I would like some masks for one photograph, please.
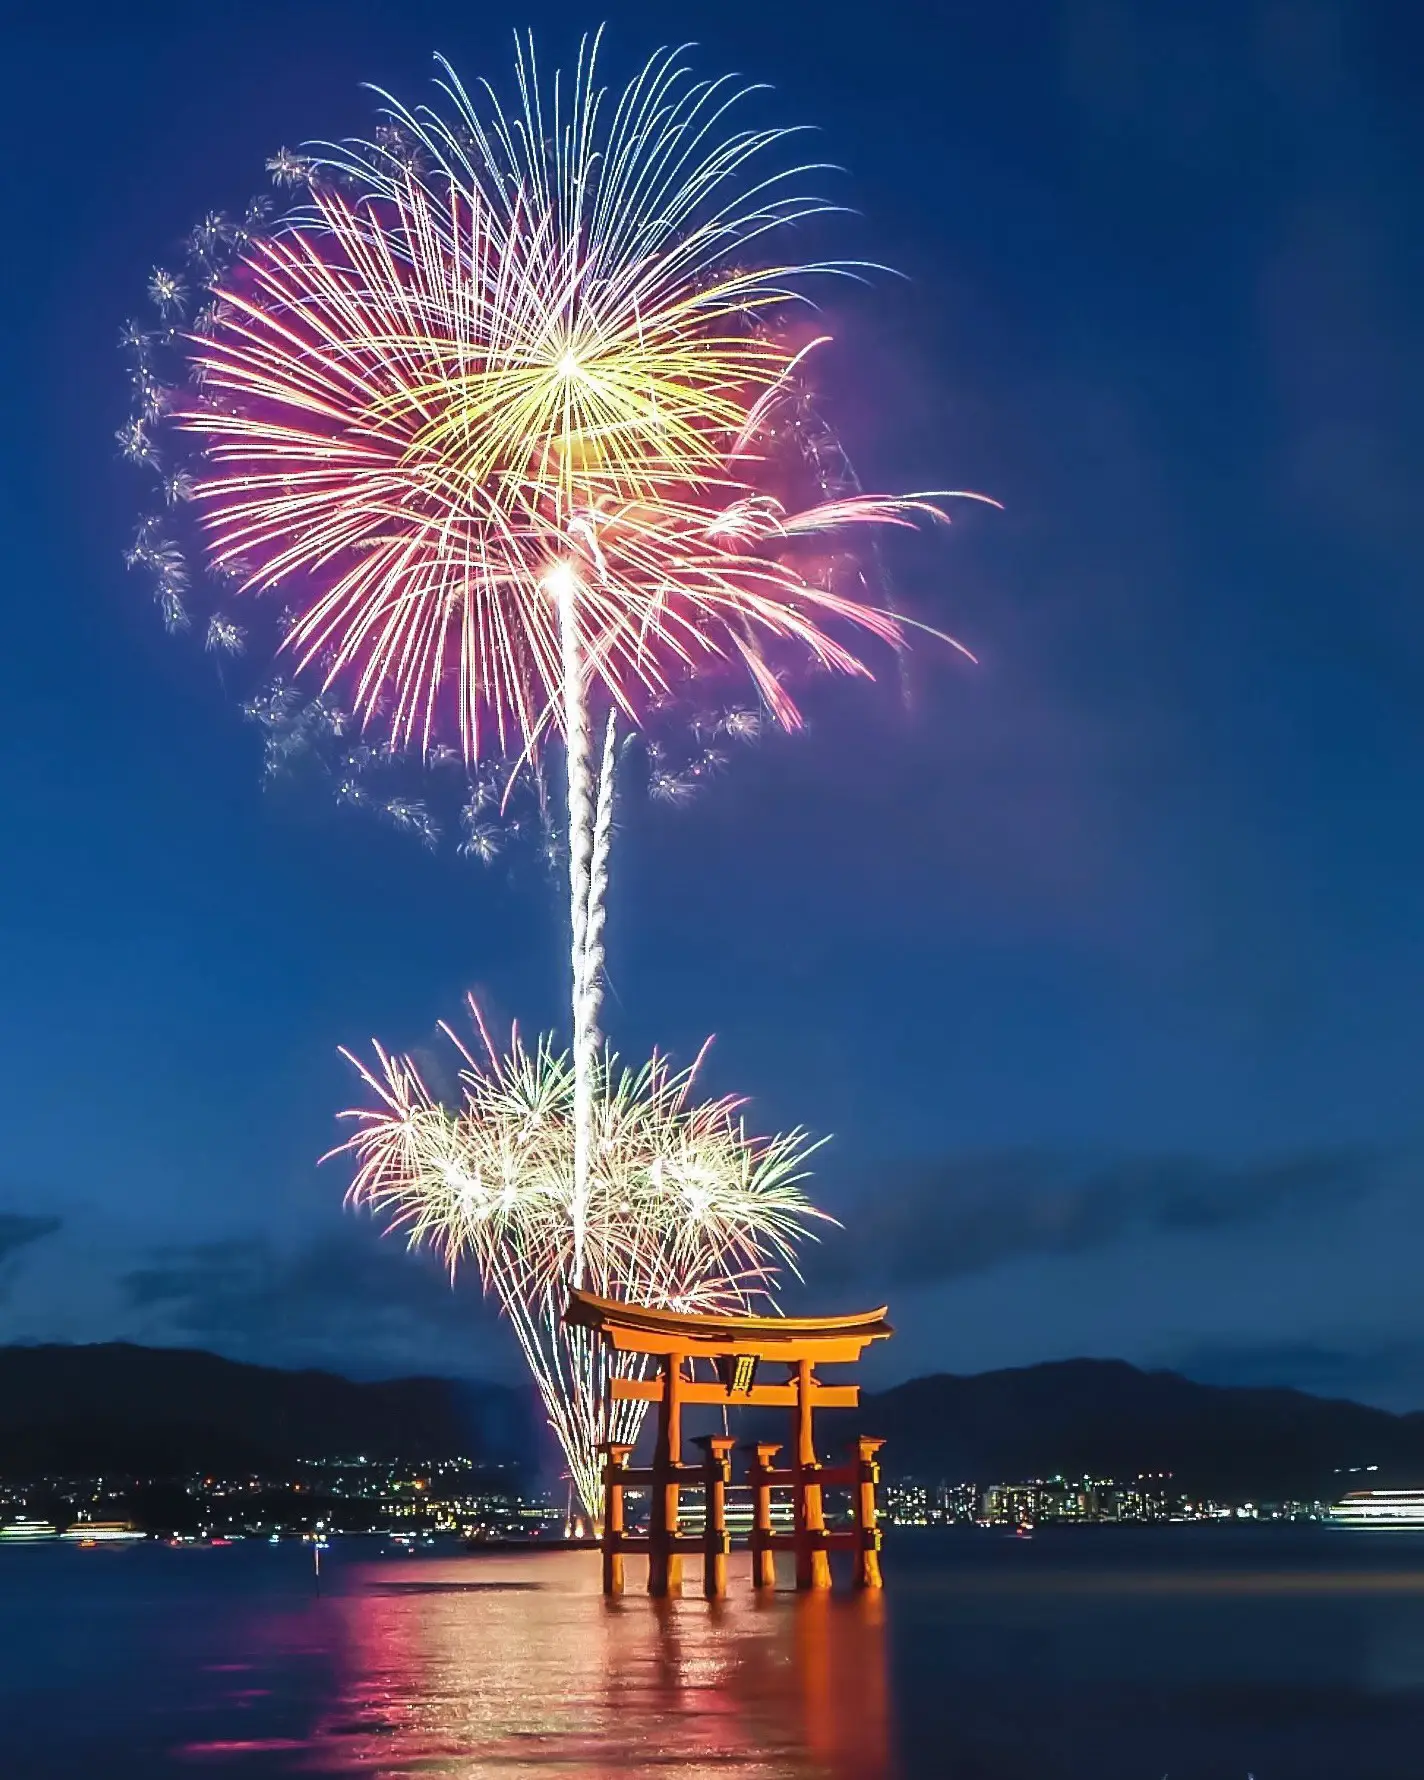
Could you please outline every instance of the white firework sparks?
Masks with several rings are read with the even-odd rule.
[[[241,655],[245,646],[245,630],[223,614],[213,614],[209,620],[205,637],[205,647],[209,652],[232,656]]]
[[[487,1056],[479,1063],[457,1039],[461,1057],[459,1103],[452,1109],[439,1103],[410,1059],[377,1049],[373,1068],[346,1053],[374,1097],[372,1103],[344,1114],[360,1127],[333,1155],[350,1155],[357,1166],[347,1201],[371,1209],[413,1246],[430,1246],[452,1270],[472,1264],[516,1330],[585,1507],[594,1519],[602,1512],[597,1442],[635,1439],[644,1404],[607,1402],[612,1360],[562,1319],[567,1283],[580,1250],[586,1287],[602,1296],[679,1309],[745,1310],[770,1301],[781,1269],[795,1270],[795,1250],[821,1215],[803,1191],[812,1144],[802,1130],[767,1138],[750,1135],[735,1097],[698,1102],[693,1097],[701,1060],[679,1072],[658,1055],[640,1070],[625,1069],[611,1053],[601,1051],[592,1094],[593,1143],[586,1204],[575,1204],[576,1076],[571,1060],[544,1037],[531,1050],[515,1035],[506,1054],[496,1053],[481,1025]]]
[[[186,283],[180,276],[164,268],[156,267],[151,273],[148,286],[148,295],[164,319],[181,317],[185,311],[189,293]]]

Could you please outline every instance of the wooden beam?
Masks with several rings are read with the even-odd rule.
[[[696,1443],[703,1448],[705,1455],[704,1498],[704,1595],[709,1599],[721,1598],[727,1593],[727,1556],[730,1546],[726,1517],[726,1490],[730,1480],[730,1456],[735,1443],[731,1436],[701,1436]]]
[[[817,1359],[830,1360],[827,1344],[841,1341],[856,1345],[856,1354],[870,1341],[884,1339],[893,1332],[887,1322],[885,1305],[863,1312],[815,1318],[734,1315],[712,1312],[677,1312],[609,1300],[575,1288],[570,1291],[564,1319],[615,1337],[620,1333],[637,1333],[656,1338],[661,1345],[640,1347],[643,1352],[752,1351],[792,1359],[801,1356],[791,1350],[809,1347]]]
[[[774,1475],[773,1461],[782,1448],[779,1443],[757,1442],[753,1444],[749,1476],[753,1494],[753,1525],[750,1542],[754,1588],[775,1588],[775,1565],[770,1540],[772,1536],[771,1480]]]
[[[796,1384],[756,1385],[749,1393],[729,1394],[719,1382],[683,1382],[679,1393],[682,1404],[734,1407],[795,1407],[797,1400]],[[662,1402],[664,1387],[661,1379],[616,1378],[611,1381],[611,1394],[614,1401],[633,1401]],[[816,1385],[812,1388],[811,1401],[813,1408],[857,1408],[860,1402],[859,1385]]]
[[[813,1544],[824,1550],[862,1550],[879,1551],[881,1544],[879,1529],[863,1532],[859,1529],[826,1529],[813,1536]],[[649,1534],[624,1531],[612,1536],[607,1547],[618,1554],[647,1554],[651,1549]],[[670,1540],[671,1547],[676,1553],[703,1554],[706,1548],[706,1533],[687,1533]],[[795,1533],[773,1532],[764,1536],[763,1550],[795,1552],[796,1537]]]
[[[773,1533],[770,1537],[770,1546],[773,1551],[786,1551],[795,1552],[798,1548],[798,1538],[803,1538],[812,1550],[822,1552],[832,1550],[856,1550],[861,1536],[856,1530],[831,1529],[819,1529],[814,1531],[808,1530],[802,1535],[795,1533]]]
[[[675,1537],[669,1536],[669,1550],[676,1554],[705,1555],[707,1542],[705,1532],[681,1533]],[[627,1553],[635,1555],[652,1552],[652,1542],[649,1534],[624,1532],[617,1535],[614,1547],[619,1554]],[[839,1534],[835,1537],[848,1537]]]
[[[879,1556],[880,1540],[876,1499],[876,1487],[880,1473],[877,1455],[884,1443],[881,1438],[861,1436],[855,1443],[853,1467],[859,1474],[853,1498],[856,1527],[860,1539],[855,1568],[855,1584],[857,1588],[879,1590],[883,1585]]]
[[[819,1390],[810,1359],[803,1357],[798,1360],[793,1414],[795,1483],[793,1497],[796,1540],[796,1588],[823,1590],[830,1589],[832,1580],[826,1548],[820,1541],[825,1532],[823,1493],[814,1441],[813,1416]]]
[[[680,1530],[681,1414],[687,1382],[683,1373],[684,1355],[672,1351],[663,1357],[661,1387],[658,1394],[658,1422],[653,1464],[654,1478],[649,1527],[650,1545],[648,1592],[655,1597],[676,1596],[681,1592],[682,1563],[678,1541]]]
[[[618,1442],[602,1443],[600,1450],[606,1453],[605,1480],[605,1519],[602,1547],[603,1591],[605,1595],[621,1595],[624,1589],[625,1573],[619,1540],[626,1528],[624,1487],[627,1460],[633,1449],[631,1444]]]
[[[746,1335],[709,1336],[627,1328],[615,1324],[598,1329],[607,1343],[619,1351],[662,1356],[679,1353],[701,1360],[743,1354],[780,1363],[793,1363],[806,1358],[817,1364],[847,1364],[857,1362],[868,1344],[891,1334],[887,1325],[882,1331],[860,1335],[805,1336],[773,1342],[760,1332]]]

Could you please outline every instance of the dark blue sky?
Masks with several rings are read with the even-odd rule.
[[[891,5],[611,11],[610,69],[629,69],[672,31],[700,40],[705,69],[738,68],[773,84],[778,116],[817,123],[853,207],[838,244],[906,273],[833,301],[828,400],[867,485],[979,487],[1005,501],[901,564],[904,600],[975,648],[976,670],[923,645],[908,685],[815,694],[809,735],[761,748],[688,811],[625,804],[612,927],[613,1036],[629,1054],[718,1034],[712,1081],[753,1092],[759,1119],[832,1131],[821,1195],[877,1241],[835,1239],[809,1265],[823,1301],[889,1291],[904,1335],[882,1362],[895,1373],[1095,1352],[1424,1405],[1419,1083],[1424,1044],[1424,623],[1418,483],[1424,456],[1418,29],[1406,9],[1308,0],[1147,8],[1122,0],[930,8]],[[0,910],[0,1337],[196,1340],[239,1354],[390,1368],[503,1370],[505,1341],[340,1210],[340,1175],[312,1167],[350,1090],[334,1048],[371,1035],[418,1046],[471,985],[529,1025],[559,1017],[560,908],[538,879],[483,872],[311,798],[262,790],[257,743],[197,650],[171,644],[120,561],[140,492],[112,444],[127,393],[114,339],[148,275],[205,208],[242,203],[276,145],[369,128],[365,78],[420,97],[437,48],[469,75],[506,72],[511,25],[532,22],[551,58],[593,22],[562,7],[515,14],[407,0],[273,6],[59,9],[10,33],[0,503],[5,535]]]

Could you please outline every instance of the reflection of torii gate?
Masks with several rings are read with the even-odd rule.
[[[829,1550],[850,1549],[855,1555],[855,1583],[864,1589],[881,1587],[875,1498],[880,1440],[862,1437],[853,1444],[850,1464],[828,1467],[817,1461],[813,1432],[814,1409],[858,1407],[860,1390],[854,1385],[824,1385],[814,1377],[817,1364],[856,1362],[867,1345],[892,1334],[884,1310],[824,1319],[691,1314],[638,1307],[571,1289],[565,1319],[590,1330],[618,1351],[650,1355],[661,1361],[659,1377],[612,1379],[613,1400],[645,1400],[658,1404],[656,1445],[651,1468],[632,1469],[630,1445],[605,1443],[604,1593],[623,1593],[625,1552],[648,1551],[650,1594],[679,1593],[683,1552],[704,1554],[704,1592],[710,1597],[726,1594],[727,1577],[726,1489],[731,1480],[732,1438],[712,1435],[697,1440],[705,1455],[702,1465],[682,1464],[681,1413],[685,1404],[792,1408],[795,1457],[791,1468],[774,1468],[780,1444],[752,1444],[747,1480],[753,1491],[752,1570],[755,1587],[774,1585],[774,1552],[794,1549],[798,1589],[830,1587]],[[646,1536],[626,1532],[623,1493],[628,1486],[652,1486],[650,1526]],[[824,1524],[823,1491],[828,1486],[851,1490],[854,1522],[850,1530],[830,1531]],[[705,1488],[705,1528],[700,1534],[682,1533],[679,1516],[680,1489],[691,1484]],[[771,1496],[774,1489],[792,1490],[795,1530],[788,1536],[772,1531]],[[787,1366],[785,1382],[758,1382],[762,1361]],[[707,1362],[713,1376],[698,1378],[697,1362]]]

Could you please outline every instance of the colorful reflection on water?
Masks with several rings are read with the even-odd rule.
[[[330,1696],[299,1746],[290,1738],[270,1739],[264,1751],[296,1772],[323,1773],[560,1776],[637,1780],[676,1768],[683,1775],[825,1776],[827,1780],[876,1780],[890,1773],[883,1599],[876,1596],[799,1597],[784,1591],[760,1600],[747,1586],[725,1601],[707,1603],[698,1596],[695,1566],[683,1600],[602,1599],[597,1562],[582,1552],[349,1566],[339,1573],[337,1594],[262,1616],[248,1632],[260,1666],[288,1672],[305,1659],[326,1661]],[[261,1739],[194,1738],[180,1752],[192,1761],[263,1752]],[[233,1687],[218,1686],[229,1702],[251,1687],[251,1675],[232,1675]]]

